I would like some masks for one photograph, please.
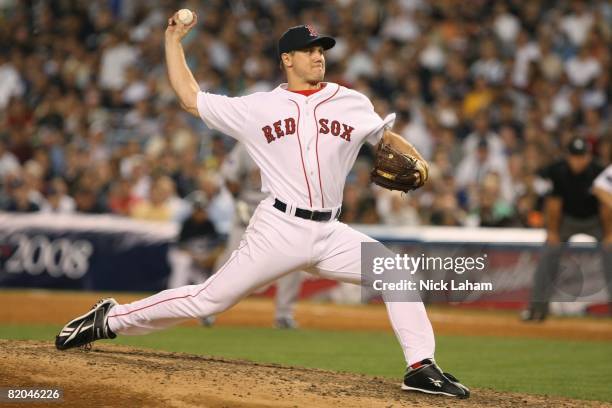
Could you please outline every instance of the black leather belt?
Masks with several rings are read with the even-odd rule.
[[[296,208],[294,215],[297,217],[314,221],[322,222],[329,221],[332,219],[332,211],[313,211],[305,209]],[[275,198],[274,207],[282,212],[286,213],[287,208],[287,204]],[[341,211],[340,207],[335,213],[333,219],[338,219]]]

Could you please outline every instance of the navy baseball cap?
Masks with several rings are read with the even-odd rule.
[[[325,51],[335,46],[336,42],[334,38],[327,36],[321,36],[312,26],[307,24],[289,28],[280,38],[278,42],[278,53],[279,57],[284,53],[302,49],[314,44],[320,44]]]

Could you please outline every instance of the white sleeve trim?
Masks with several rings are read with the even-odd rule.
[[[380,125],[372,134],[368,139],[368,140],[372,145],[376,145],[381,139],[383,135],[385,130],[392,128],[396,119],[396,113],[390,113],[385,117]]]

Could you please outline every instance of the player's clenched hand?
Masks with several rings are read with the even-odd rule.
[[[186,25],[180,22],[178,18],[178,10],[173,16],[168,19],[168,25],[165,34],[167,40],[171,39],[179,41],[196,25],[198,19],[197,14],[193,11],[193,20],[190,24]]]
[[[421,184],[423,184],[428,180],[429,172],[429,166],[427,162],[423,160],[416,160],[415,165],[415,167],[419,174]]]

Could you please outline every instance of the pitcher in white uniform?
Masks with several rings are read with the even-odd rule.
[[[86,345],[96,340],[124,335],[140,335],[164,329],[187,319],[198,319],[224,311],[256,289],[296,270],[302,270],[327,278],[358,284],[361,279],[361,242],[376,242],[371,238],[338,221],[345,181],[363,143],[377,144],[381,141],[422,160],[421,156],[404,138],[390,131],[395,115],[381,119],[366,96],[337,84],[323,82],[325,70],[325,51],[336,45],[333,38],[319,35],[311,25],[292,27],[278,41],[278,56],[288,81],[269,92],[260,92],[240,97],[229,97],[202,92],[187,65],[180,41],[197,22],[197,18],[189,25],[180,24],[176,14],[168,20],[165,38],[166,60],[171,84],[184,110],[201,117],[207,126],[240,141],[261,170],[262,190],[268,196],[258,206],[237,249],[220,269],[204,283],[164,291],[136,302],[120,305],[113,299],[103,299],[89,312],[69,322],[56,337],[56,347],[61,350]],[[442,371],[434,361],[434,335],[423,304],[419,302],[386,302],[389,317],[408,364],[401,389],[465,398],[469,396],[469,390],[451,375]]]

